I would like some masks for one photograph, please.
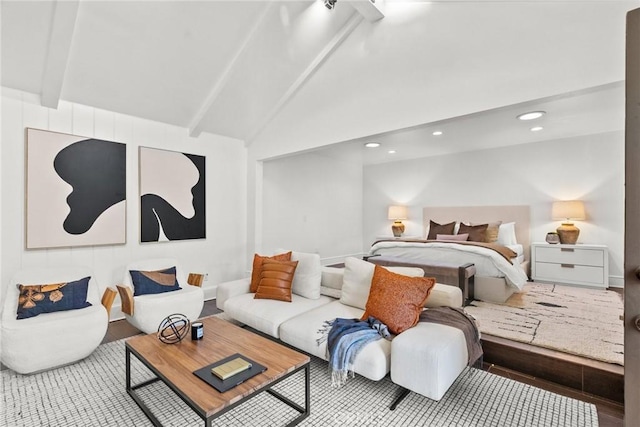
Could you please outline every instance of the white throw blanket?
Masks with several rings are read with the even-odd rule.
[[[383,255],[403,258],[408,261],[419,262],[427,264],[432,263],[436,264],[439,262],[451,264],[463,264],[469,262],[474,263],[476,268],[476,276],[487,277],[505,277],[508,284],[521,290],[528,279],[527,275],[519,263],[512,264],[496,251],[482,247],[445,242],[436,242],[424,243],[420,242],[382,241],[374,244],[370,250],[370,255]]]

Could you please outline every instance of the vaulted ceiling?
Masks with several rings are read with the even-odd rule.
[[[331,11],[319,0],[295,1],[2,1],[2,85],[41,95],[43,105],[55,108],[60,99],[186,127],[193,136],[206,132],[238,138],[264,158],[351,140],[364,141],[372,137],[399,143],[403,138],[417,146],[406,145],[405,156],[432,155],[443,151],[418,143],[428,138],[434,126],[458,127],[461,136],[454,141],[464,149],[484,148],[482,139],[496,145],[584,133],[606,132],[623,128],[624,22],[626,11],[640,6],[639,0],[559,0],[537,1],[482,0],[398,1],[339,0]],[[546,132],[531,137],[511,122],[517,111],[539,107],[548,110]],[[375,8],[385,15],[380,21],[365,14]],[[370,162],[387,161],[373,157]]]

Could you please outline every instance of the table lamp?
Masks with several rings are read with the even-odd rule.
[[[394,237],[401,237],[403,232],[405,231],[405,225],[400,221],[407,219],[407,206],[389,206],[388,211],[388,219],[394,221],[391,228],[393,233]]]
[[[585,220],[586,218],[584,207],[584,203],[581,201],[555,201],[552,206],[552,218],[555,220],[563,220],[562,225],[556,229],[559,236],[561,244],[576,244],[580,231],[571,221],[574,220]]]

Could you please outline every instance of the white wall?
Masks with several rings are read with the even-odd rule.
[[[410,207],[409,218],[405,223],[407,235],[423,235],[422,208],[428,206],[502,205],[529,205],[531,209],[531,241],[543,241],[547,232],[555,230],[560,222],[551,220],[551,203],[555,200],[579,199],[585,202],[588,220],[575,223],[582,230],[578,242],[608,245],[610,252],[610,285],[622,286],[624,237],[624,132],[617,132],[494,149],[366,166],[364,170],[364,248],[368,248],[378,235],[391,235],[390,222],[386,217],[388,204],[405,204]]]
[[[330,150],[321,150],[279,159],[266,161],[262,165],[262,215],[261,250],[268,253],[278,248],[288,248],[304,252],[319,253],[325,264],[341,262],[345,255],[361,255],[362,229],[362,164],[360,159],[332,154]]]
[[[1,161],[2,187],[1,238],[2,244],[1,279],[4,287],[18,269],[49,266],[82,265],[92,268],[101,288],[122,282],[125,264],[133,260],[155,257],[176,257],[188,272],[209,273],[209,280],[203,284],[212,291],[219,282],[242,277],[245,273],[246,233],[246,151],[242,141],[204,133],[199,138],[190,138],[186,129],[72,103],[62,101],[56,110],[42,107],[37,96],[2,88],[2,130]],[[31,127],[127,143],[127,241],[126,245],[81,247],[37,250],[25,250],[25,127]],[[206,156],[207,239],[202,240],[139,244],[138,149],[140,145],[196,154]]]

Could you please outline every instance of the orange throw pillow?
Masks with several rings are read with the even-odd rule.
[[[416,325],[425,303],[436,281],[433,277],[409,277],[391,272],[386,269],[376,265],[371,283],[371,287],[362,320],[366,320],[370,315],[387,325],[391,333],[398,334]]]
[[[261,279],[254,297],[256,299],[270,299],[291,302],[291,291],[293,278],[298,262],[299,261],[281,261],[265,259],[262,264]]]
[[[250,283],[250,292],[254,294],[257,290],[261,277],[261,273],[262,269],[263,261],[268,259],[282,261],[290,261],[291,257],[291,251],[289,252],[275,255],[271,257],[263,256],[256,254],[254,254],[251,282]]]

